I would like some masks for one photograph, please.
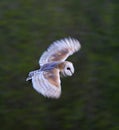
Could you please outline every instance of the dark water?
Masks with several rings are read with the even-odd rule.
[[[119,40],[118,36],[119,32],[118,19],[118,5],[116,1],[106,1],[94,0],[88,1],[82,0],[72,0],[66,1],[62,0],[58,1],[38,0],[23,1],[7,0],[1,0],[0,3],[0,72],[1,75],[0,80],[0,130],[47,130],[51,129],[60,130],[72,129],[83,130],[119,130]],[[62,78],[62,93],[60,99],[55,100],[53,99],[48,99],[37,93],[32,87],[31,83],[25,81],[29,71],[39,69],[38,62],[40,56],[54,40],[56,40],[70,36],[79,40],[82,46],[81,50],[69,58],[69,61],[73,62],[75,69],[75,73],[72,77]]]

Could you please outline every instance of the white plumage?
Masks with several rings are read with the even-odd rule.
[[[72,75],[74,72],[74,68],[72,63],[68,61],[65,61],[68,57],[69,56],[78,51],[81,47],[79,41],[73,38],[66,38],[53,42],[50,46],[42,55],[39,61],[39,64],[41,68],[38,70],[33,71],[29,73],[28,77],[25,81],[32,80],[33,88],[38,92],[43,95],[47,97],[54,98],[59,98],[61,94],[61,88],[60,73],[64,76],[72,76]]]

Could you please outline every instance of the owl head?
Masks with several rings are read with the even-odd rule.
[[[67,76],[72,76],[74,72],[74,67],[72,63],[68,61],[65,61],[64,64],[64,66],[62,70],[61,69],[61,74],[66,77]]]

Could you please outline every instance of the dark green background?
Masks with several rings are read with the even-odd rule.
[[[119,130],[119,21],[118,17],[119,13],[119,4],[114,0],[58,0],[1,0],[0,3],[0,129],[3,130],[66,130]],[[29,71],[39,68],[38,63],[39,58],[43,52],[53,41],[70,36],[76,38],[81,42],[82,47],[80,51],[67,59],[72,61],[75,67],[75,73],[72,77],[62,78],[62,94],[59,100],[45,98],[39,94],[32,88],[32,84],[30,82],[26,82],[25,80]]]

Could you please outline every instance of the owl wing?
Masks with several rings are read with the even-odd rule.
[[[81,45],[80,45],[79,41],[73,38],[66,38],[64,39],[63,39],[56,41],[52,44],[50,46],[42,55],[39,61],[40,66],[42,66],[47,63],[55,61],[65,61],[67,57],[71,55],[80,49]]]
[[[59,98],[61,93],[60,78],[59,74],[59,70],[55,68],[54,69],[47,71],[42,71],[38,73],[37,73],[32,77],[32,81],[33,87],[36,91],[47,97],[54,98]]]

